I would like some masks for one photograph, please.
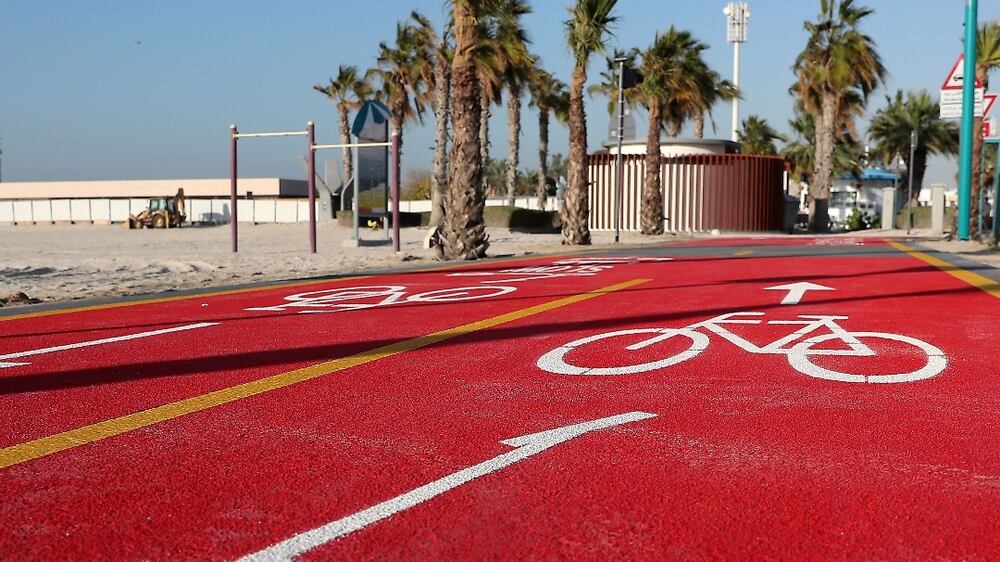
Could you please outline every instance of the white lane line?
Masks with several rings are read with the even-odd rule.
[[[94,346],[149,337],[170,333],[202,328],[217,325],[218,323],[203,322],[199,323],[158,330],[81,342],[33,350],[0,355],[0,368],[25,365],[30,363],[12,362],[4,362],[3,360],[25,357]]]
[[[635,411],[508,439],[500,442],[515,449],[449,475],[408,492],[343,518],[306,532],[301,533],[265,549],[240,558],[241,562],[263,562],[292,561],[297,556],[431,499],[454,488],[538,454],[554,446],[591,432],[650,418],[658,415],[640,411]]]

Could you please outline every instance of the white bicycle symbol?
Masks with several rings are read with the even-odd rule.
[[[439,303],[468,301],[498,297],[516,291],[517,287],[485,285],[454,287],[412,294],[407,294],[407,287],[400,285],[379,285],[375,286],[345,287],[295,294],[285,297],[285,302],[280,305],[245,308],[249,311],[280,311],[293,308],[303,308],[307,310],[299,310],[299,314],[325,313],[373,308],[411,302]]]
[[[915,338],[896,334],[879,332],[850,332],[840,326],[836,321],[847,320],[848,316],[814,315],[800,315],[801,320],[769,320],[768,325],[802,325],[793,333],[760,347],[732,333],[723,326],[730,324],[760,325],[763,320],[743,318],[764,316],[764,312],[736,312],[722,315],[680,328],[649,328],[621,330],[603,333],[574,340],[543,355],[537,362],[539,368],[554,374],[608,376],[640,373],[669,367],[697,356],[708,347],[710,340],[705,331],[718,335],[749,353],[786,355],[790,365],[803,374],[820,379],[847,382],[890,383],[909,382],[930,378],[942,372],[948,362],[945,354],[937,347]],[[811,358],[817,356],[872,357],[877,353],[861,342],[861,338],[889,340],[906,344],[917,348],[926,356],[927,362],[923,367],[908,373],[878,375],[853,374],[834,370],[815,364]],[[624,347],[624,350],[635,351],[678,336],[688,338],[692,343],[687,349],[663,359],[641,363],[608,367],[589,367],[571,363],[565,358],[569,353],[599,341],[642,334],[657,334],[652,337]],[[840,340],[848,349],[830,349],[813,347],[832,340]],[[830,333],[804,337],[822,328],[828,329]]]

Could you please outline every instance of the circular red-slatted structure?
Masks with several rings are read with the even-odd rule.
[[[779,157],[737,154],[692,154],[663,158],[661,162],[661,188],[663,195],[666,230],[674,232],[695,232],[712,230],[752,232],[784,230],[784,182],[785,160]],[[588,162],[590,187],[590,228],[594,230],[615,230],[616,155],[612,154],[590,155]],[[645,173],[645,155],[623,155],[622,230],[639,230],[643,180]]]

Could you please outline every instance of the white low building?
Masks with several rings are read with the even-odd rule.
[[[851,173],[843,174],[832,183],[829,204],[829,213],[830,219],[834,224],[843,225],[856,207],[864,215],[871,217],[880,216],[882,211],[882,189],[897,187],[900,176],[886,169],[870,167],[863,169],[860,178]]]
[[[112,180],[25,182],[0,182],[0,224],[91,223],[113,223],[122,222],[146,209],[150,198],[171,197],[183,188],[187,204],[188,223],[222,223],[229,222],[231,201],[231,179],[219,179]],[[239,178],[237,185],[237,214],[241,222],[298,222],[308,217],[307,181],[278,178]]]

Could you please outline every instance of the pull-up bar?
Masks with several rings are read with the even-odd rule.
[[[307,131],[292,131],[290,132],[262,132],[240,133],[235,134],[235,138],[249,138],[272,137],[307,136]]]
[[[259,132],[239,133],[235,124],[230,126],[231,148],[231,246],[234,253],[238,251],[237,188],[238,179],[237,142],[240,138],[282,137],[301,136],[307,137],[308,158],[308,189],[310,251],[315,254],[317,250],[316,238],[315,179],[315,151],[321,149],[334,149],[368,147],[390,147],[392,154],[392,166],[393,174],[391,186],[393,234],[394,251],[400,252],[399,211],[400,179],[398,174],[399,150],[399,137],[393,133],[389,142],[372,143],[316,144],[314,122],[308,121],[305,131]],[[356,224],[359,210],[357,197],[354,197],[354,215]]]
[[[309,202],[310,248],[311,253],[316,253],[315,181],[314,140],[314,122],[308,121],[306,131],[260,132],[239,133],[235,124],[230,126],[231,146],[231,192],[230,196],[231,208],[231,246],[234,253],[238,251],[237,185],[238,181],[237,144],[238,139],[245,138],[307,136],[310,173],[307,184]]]

